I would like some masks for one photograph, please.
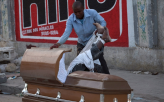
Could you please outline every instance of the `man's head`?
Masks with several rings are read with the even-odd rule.
[[[75,1],[77,2],[74,2],[72,7],[74,12],[74,13],[78,19],[83,19],[84,15],[84,8],[83,4],[79,1]]]

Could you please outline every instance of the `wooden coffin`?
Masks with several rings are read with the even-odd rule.
[[[36,48],[34,49],[30,49],[26,50],[21,63],[21,73],[20,73],[23,79],[27,85],[24,90],[25,95],[23,99],[22,98],[22,102],[58,102],[56,101],[63,102],[128,102],[128,95],[131,94],[132,89],[130,87],[126,80],[123,79],[119,77],[112,75],[96,73],[80,71],[75,72],[68,75],[65,83],[62,83],[57,77],[59,69],[59,62],[63,55],[63,53],[71,51],[71,49],[65,49],[57,48],[52,50],[40,48]]]

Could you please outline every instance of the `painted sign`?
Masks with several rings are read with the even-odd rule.
[[[67,18],[73,13],[72,6],[72,5],[75,0],[15,0],[15,11],[16,31],[16,37],[17,41],[35,42],[46,43],[56,43],[65,31],[66,23]],[[127,7],[127,0],[77,0],[80,1],[84,4],[85,9],[94,9],[104,18],[107,23],[107,27],[109,30],[110,35],[113,41],[105,45],[108,46],[125,47],[129,47],[128,31]],[[77,36],[76,34],[73,30],[72,32],[66,43],[67,44],[77,44]]]

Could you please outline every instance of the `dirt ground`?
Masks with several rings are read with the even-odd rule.
[[[23,102],[21,100],[23,99],[20,97],[18,97],[14,95],[0,95],[0,102]]]

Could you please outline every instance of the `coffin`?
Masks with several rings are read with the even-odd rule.
[[[64,53],[72,51],[70,50],[72,49],[58,48],[51,50],[44,48],[32,48],[34,49],[30,49],[26,50],[22,59],[21,66],[21,75],[26,84],[24,89],[23,92],[25,96],[22,98],[22,102],[126,102],[130,101],[130,95],[132,90],[129,85],[127,81],[117,76],[105,74],[88,72],[81,71],[77,71],[70,74],[66,77],[66,81],[64,83],[58,78],[60,67],[59,67],[61,63],[60,62]]]

